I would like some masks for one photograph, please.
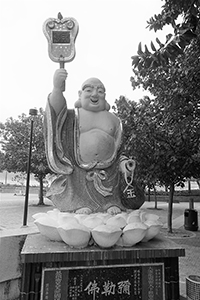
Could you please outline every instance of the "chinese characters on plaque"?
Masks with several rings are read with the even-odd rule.
[[[160,263],[150,264],[133,265],[123,266],[99,266],[91,267],[59,268],[43,268],[42,283],[41,300],[77,300],[86,299],[90,300],[107,299],[118,299],[123,300],[127,299],[142,300],[165,300],[164,285],[164,265]]]

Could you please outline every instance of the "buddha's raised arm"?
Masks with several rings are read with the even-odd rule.
[[[65,90],[65,83],[67,76],[68,75],[66,70],[62,68],[57,70],[56,71],[53,78],[53,88],[52,92],[49,97],[49,101],[51,105],[56,113],[56,115],[58,115],[66,104],[66,101],[64,96],[63,93]]]

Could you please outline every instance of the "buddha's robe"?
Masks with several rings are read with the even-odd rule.
[[[122,210],[126,210],[120,199],[120,183],[119,160],[119,153],[121,137],[121,130],[118,131],[118,135],[116,139],[115,148],[110,158],[105,161],[94,161],[86,163],[82,160],[80,153],[80,145],[79,118],[78,111],[70,110],[65,107],[63,109],[57,117],[49,102],[47,104],[45,122],[45,141],[47,160],[52,171],[57,174],[57,178],[53,182],[47,194],[47,196],[55,205],[60,211],[75,211],[81,208],[90,208],[92,212],[107,211],[107,209],[113,206],[117,206]]]

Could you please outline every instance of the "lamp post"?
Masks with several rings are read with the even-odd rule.
[[[31,109],[29,110],[29,114],[31,117],[30,135],[29,149],[29,153],[27,167],[27,171],[26,188],[25,196],[24,211],[23,222],[23,226],[25,226],[27,225],[27,221],[28,205],[29,191],[30,173],[31,160],[32,146],[33,128],[34,118],[37,114],[37,110],[35,109]]]

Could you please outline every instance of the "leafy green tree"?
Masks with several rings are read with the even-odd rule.
[[[31,116],[27,116],[23,114],[16,120],[11,117],[5,123],[0,125],[0,133],[3,140],[2,149],[4,153],[4,157],[3,161],[4,168],[9,172],[26,172],[28,160],[30,139],[30,120]],[[43,196],[43,181],[48,173],[52,173],[49,168],[47,162],[45,152],[44,140],[43,133],[43,119],[44,111],[40,108],[38,115],[34,116],[33,131],[32,149],[31,160],[31,166],[30,171],[39,182],[40,183],[39,194],[39,201],[38,205],[44,205]]]
[[[171,25],[174,34],[172,35],[171,33],[166,36],[166,40],[161,42],[157,37],[156,40],[156,46],[152,41],[149,49],[147,45],[142,46],[141,42],[139,43],[138,48],[137,55],[132,56],[132,63],[135,68],[142,72],[147,69],[156,69],[159,65],[165,66],[169,64],[170,62],[175,60],[177,56],[183,54],[188,45],[198,36],[197,28],[198,28],[200,16],[200,4],[199,0],[165,0],[165,2],[160,13],[155,15],[147,22],[149,30],[154,30],[155,32],[158,30],[162,30],[165,25]]]
[[[122,97],[116,102],[117,109],[114,109],[122,120],[124,129],[124,147],[129,156],[133,156],[137,162],[138,173],[141,180],[148,186],[157,183],[168,186],[170,191],[169,196],[168,223],[168,231],[172,232],[172,209],[174,190],[175,184],[184,185],[185,179],[193,176],[197,178],[200,174],[199,153],[199,143],[200,133],[198,127],[199,120],[198,109],[195,115],[194,111],[187,116],[179,112],[183,109],[182,102],[179,102],[179,109],[170,106],[169,104],[165,106],[157,102],[146,97],[137,104]]]
[[[156,181],[156,167],[151,160],[155,155],[154,143],[153,139],[149,137],[154,129],[153,114],[151,101],[149,97],[146,97],[138,102],[131,101],[122,96],[115,102],[116,107],[113,107],[115,112],[122,121],[123,125],[123,136],[124,140],[123,145],[124,150],[128,156],[136,158],[137,164],[137,175],[138,179],[142,182],[144,186],[151,184]]]
[[[17,182],[22,186],[24,186],[24,183],[26,179],[26,173],[18,173],[14,175],[12,179],[12,180]]]
[[[185,51],[184,56],[177,58],[175,62],[167,67],[160,66],[152,72],[149,68],[142,76],[136,72],[134,77],[132,77],[133,86],[138,85],[149,91],[154,96],[153,103],[153,110],[155,114],[156,122],[156,126],[159,127],[160,132],[156,139],[159,140],[159,144],[162,148],[164,152],[164,157],[166,157],[166,149],[170,150],[170,157],[168,165],[172,162],[172,170],[175,165],[178,169],[182,165],[184,168],[180,176],[176,175],[176,181],[181,183],[184,177],[189,177],[193,176],[198,178],[199,174],[199,165],[196,161],[198,157],[200,132],[199,128],[200,116],[200,108],[199,104],[200,92],[200,64],[198,59],[200,51],[200,40],[198,37]],[[177,163],[184,158],[185,160],[182,164]],[[153,136],[157,131],[153,130],[152,132]],[[171,158],[174,154],[175,154],[176,158]]]
[[[124,130],[124,142],[123,144],[126,152],[129,156],[133,156],[136,160],[137,164],[137,176],[144,186],[150,188],[154,188],[156,183],[158,183],[158,164],[159,154],[158,150],[156,146],[156,140],[154,137],[156,130],[158,131],[155,114],[153,102],[149,97],[145,97],[138,102],[131,101],[121,96],[120,99],[115,102],[116,106],[115,111],[119,117],[122,121]],[[155,195],[155,208],[157,208],[156,193]]]
[[[154,140],[158,155],[156,172],[160,182],[170,187],[170,191],[168,217],[168,230],[172,231],[172,210],[174,187],[175,184],[183,185],[186,177],[193,177],[198,178],[200,173],[199,156],[199,144],[200,132],[199,128],[200,116],[199,97],[200,99],[200,70],[199,55],[200,51],[199,28],[199,1],[165,1],[164,9],[157,20],[151,20],[152,29],[161,29],[167,22],[177,27],[176,35],[181,30],[181,34],[189,34],[190,31],[195,32],[195,38],[188,39],[188,42],[182,40],[183,46],[179,45],[182,51],[176,52],[171,52],[171,56],[167,54],[164,61],[162,56],[167,45],[161,45],[156,53],[152,54],[145,50],[146,54],[139,51],[136,63],[136,55],[133,59],[133,71],[134,75],[131,78],[133,89],[137,87],[142,87],[153,95],[153,106],[155,126],[151,136],[152,140]],[[176,25],[175,20],[182,12],[184,20],[188,20],[188,23],[183,21],[182,25]],[[161,22],[167,12],[170,19]],[[170,47],[176,42],[180,42],[178,38],[173,41]],[[185,25],[186,31],[182,30]],[[156,56],[159,55],[159,60]]]
[[[5,167],[4,169],[4,154],[1,150],[0,153],[0,172],[4,171]]]

